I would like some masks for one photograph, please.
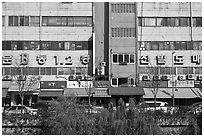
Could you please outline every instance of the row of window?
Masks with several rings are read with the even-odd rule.
[[[113,54],[113,63],[119,63],[119,65],[132,64],[136,63],[135,62],[135,55],[133,54]]]
[[[42,19],[42,26],[84,26],[91,27],[92,25],[92,17],[90,16],[43,16]],[[40,26],[40,17],[38,16],[9,16],[8,26]],[[3,23],[2,24],[4,27],[5,23],[5,16],[3,16],[2,19]]]
[[[111,8],[113,13],[134,13],[135,11],[135,4],[133,3],[113,3],[115,4],[111,4]],[[169,2],[148,2],[147,5],[148,3],[148,7],[156,9],[168,9],[169,7]],[[185,9],[189,8],[189,4],[187,3],[180,2],[178,3],[179,5],[179,9],[182,10],[182,7],[185,7]]]
[[[140,50],[202,50],[202,41],[147,41],[145,42],[140,42]]]
[[[40,26],[40,17],[38,16],[9,16],[9,19],[8,26]]]
[[[147,17],[149,18],[143,17],[145,18],[139,17],[138,20],[138,24],[139,26],[148,27],[189,27],[191,26],[190,19],[192,18],[188,17]],[[192,19],[192,23],[193,27],[202,27],[202,18],[200,17],[193,17]]]
[[[139,73],[142,74],[154,74],[152,75],[158,74],[162,74],[160,75],[164,74],[171,75],[172,73],[172,67],[139,67]],[[202,67],[174,67],[173,70],[173,74],[176,74],[174,75],[179,74],[202,74]]]
[[[111,8],[113,13],[134,13],[135,11],[135,4],[111,4]]]
[[[73,41],[69,42],[55,41],[39,41],[41,42],[37,41],[3,41],[2,44],[2,49],[5,50],[92,50],[93,44],[93,42],[91,41]]]
[[[114,86],[126,86],[124,85],[128,86],[126,85],[131,86],[136,85],[136,81],[135,78],[112,78],[111,80],[111,84]]]
[[[62,17],[56,16],[58,17],[42,17],[42,26],[86,26],[91,27],[92,25],[92,17],[68,17],[60,16]]]
[[[135,28],[112,28],[112,37],[135,37],[136,36],[135,33]]]
[[[25,75],[87,75],[88,73],[88,68],[82,67],[17,67],[19,68],[11,67],[3,67],[2,70],[3,76],[6,75],[22,75],[20,74]]]

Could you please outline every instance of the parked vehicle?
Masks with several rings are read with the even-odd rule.
[[[102,106],[95,106],[89,105],[91,106],[87,105],[82,105],[79,107],[83,109],[84,108],[86,113],[90,112],[91,113],[100,113],[102,110],[103,109],[105,108]]]
[[[165,112],[169,111],[168,110],[168,103],[166,102],[156,101],[156,103],[153,101],[145,101],[141,103],[140,103],[138,107],[140,108],[138,109],[144,109],[146,111],[150,110],[151,111],[157,110],[161,110]]]
[[[12,106],[5,110],[5,114],[27,114],[36,115],[37,113],[37,109],[35,109],[22,105],[14,105],[16,106]]]

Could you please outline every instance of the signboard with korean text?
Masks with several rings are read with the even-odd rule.
[[[88,65],[92,60],[92,55],[86,51],[82,50],[84,51],[48,51],[50,52],[44,51],[31,51],[24,53],[26,52],[18,51],[13,52],[11,51],[4,51],[2,54],[2,65],[6,67],[15,66],[15,64],[22,65],[26,65],[30,67],[74,67],[88,67]]]
[[[41,81],[40,84],[40,88],[43,89],[64,89],[67,85],[66,86],[67,82],[65,81]]]
[[[182,81],[176,80],[174,84],[174,87],[194,87],[194,81],[192,80],[188,80]],[[172,87],[172,81],[170,81],[172,80],[168,81],[168,87]]]
[[[202,65],[202,51],[182,51],[174,51],[175,52],[172,57],[172,55],[173,51],[164,51],[165,50],[161,51],[141,51],[139,55],[138,54],[139,60],[139,65],[142,66],[146,67],[147,66],[151,67],[158,66],[172,67],[172,63],[173,61],[173,66],[176,67],[188,66],[195,67],[201,67]]]

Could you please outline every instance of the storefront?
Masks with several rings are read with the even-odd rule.
[[[40,92],[38,96],[38,99],[41,100],[50,100],[58,98],[58,97],[63,95],[64,89],[66,87],[67,83],[66,81],[41,81],[40,84]]]
[[[172,104],[173,96],[174,94],[175,105],[190,105],[196,102],[198,102],[202,100],[202,93],[200,89],[198,88],[175,88],[173,93],[172,88],[158,88],[158,91],[156,95],[156,99],[160,101],[164,101],[170,103],[168,104]],[[144,100],[154,100],[153,88],[144,88],[145,95],[143,96]]]
[[[13,82],[11,82],[9,87],[8,90],[8,94],[10,94],[11,98],[11,106],[14,105],[22,104],[21,103],[21,99],[20,95],[23,95],[24,97],[23,105],[30,106],[33,104],[35,104],[37,101],[37,97],[39,93],[40,85],[39,81],[38,83],[37,81],[36,83],[29,86],[27,85],[29,84],[24,85],[23,89],[21,90],[23,91],[19,91],[19,86],[21,85],[17,84],[14,80]]]
[[[142,87],[110,87],[109,90],[109,95],[111,95],[111,102],[115,105],[113,106],[117,106],[118,101],[121,97],[125,103],[128,103],[130,98],[134,98],[136,102],[136,103],[140,101],[142,96],[145,95],[144,90]]]

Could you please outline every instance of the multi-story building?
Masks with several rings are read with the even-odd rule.
[[[11,102],[11,105],[20,103],[19,93],[19,87],[14,81],[10,81],[12,72],[17,68],[23,73],[23,69],[28,69],[28,75],[39,75],[40,79],[39,83],[34,86],[35,90],[32,92],[28,92],[24,99],[27,100],[32,96],[34,102],[34,98],[45,99],[51,99],[63,94],[66,95],[74,94],[81,97],[87,97],[86,88],[86,84],[90,85],[90,77],[93,73],[93,43],[93,4],[90,2],[86,3],[66,2],[51,3],[45,2],[7,2],[2,4],[2,56],[3,78],[2,82],[3,86],[4,97],[6,97],[6,102]],[[18,63],[18,66],[14,65]],[[28,102],[24,103],[28,105]]]
[[[190,104],[195,101],[200,101],[202,97],[202,60],[202,10],[201,3],[197,2],[144,2],[90,3],[76,3],[70,2],[48,3],[41,3],[37,2],[29,3],[23,2],[13,3],[2,3],[2,49],[3,83],[2,90],[7,101],[11,99],[12,104],[19,104],[18,88],[11,79],[10,75],[14,72],[16,61],[22,73],[25,67],[29,69],[29,74],[40,76],[40,83],[35,85],[34,88],[39,90],[33,90],[26,98],[34,97],[44,100],[48,100],[63,95],[68,96],[74,94],[79,97],[88,99],[89,94],[97,102],[106,104],[110,101],[116,103],[119,98],[123,98],[126,103],[130,97],[134,97],[138,102],[142,98],[147,100],[155,98],[153,93],[157,93],[157,99],[173,103],[172,97],[176,104]],[[89,88],[93,84],[95,88]],[[94,76],[94,84],[92,79]]]
[[[136,3],[119,2],[115,3],[106,3],[104,7],[105,11],[104,39],[104,61],[108,64],[106,67],[106,75],[109,76],[112,88],[109,89],[109,94],[113,97],[125,97],[143,95],[141,87],[144,89],[144,99],[154,99],[154,93],[157,93],[157,99],[164,100],[173,104],[174,100],[176,104],[190,104],[194,101],[199,101],[202,97],[201,89],[202,87],[202,24],[202,4],[198,2],[142,2]]]

